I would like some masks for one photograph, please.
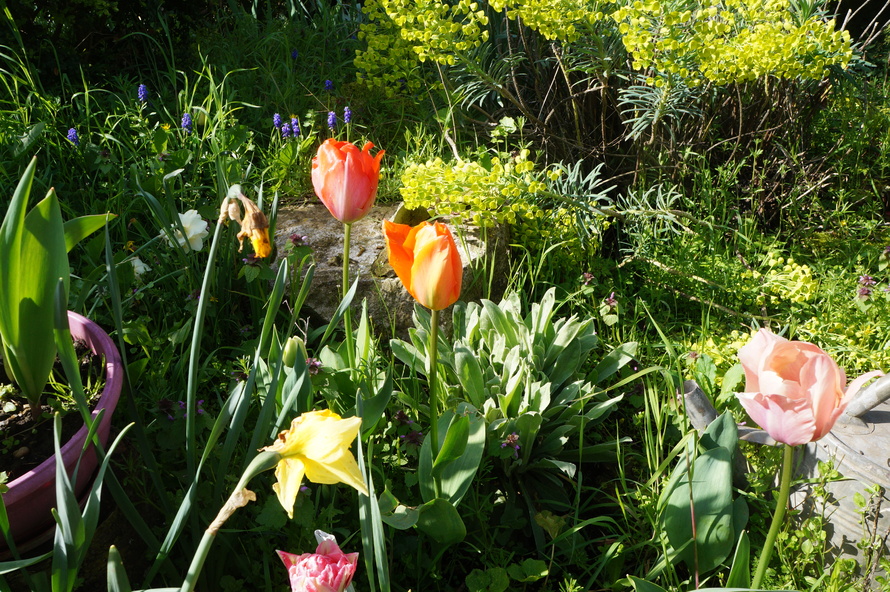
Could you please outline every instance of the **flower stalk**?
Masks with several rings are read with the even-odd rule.
[[[428,377],[430,401],[430,419],[431,425],[430,429],[432,457],[434,461],[438,455],[439,450],[438,429],[438,420],[439,416],[438,411],[437,378],[437,361],[438,355],[437,346],[439,318],[439,310],[431,310],[431,321],[429,347],[430,351],[429,358],[430,365]],[[433,482],[438,497],[440,487],[438,477]]]
[[[777,536],[783,524],[790,493],[794,447],[785,443],[783,454],[783,461],[780,478],[780,487],[771,526],[761,553],[752,584],[752,589],[759,589],[766,572]]]
[[[352,223],[346,222],[344,225],[344,244],[342,270],[341,298],[345,299],[349,289],[349,260],[351,236],[351,229]],[[346,344],[348,366],[351,372],[355,371],[355,361],[354,338],[352,327],[352,311],[350,305],[344,310],[344,325]]]

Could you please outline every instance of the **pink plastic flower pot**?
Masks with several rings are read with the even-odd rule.
[[[9,490],[3,497],[10,522],[11,533],[18,549],[23,552],[45,540],[54,524],[50,508],[55,507],[55,457],[50,457],[34,469],[9,483]],[[94,354],[104,356],[106,367],[104,389],[92,414],[94,418],[100,409],[106,409],[97,432],[103,445],[107,444],[111,425],[111,418],[119,399],[123,383],[123,370],[120,355],[113,341],[97,324],[78,314],[69,311],[68,317],[71,334],[75,341],[84,341]],[[74,486],[75,493],[80,500],[91,484],[98,462],[94,447],[90,446],[84,454]],[[87,438],[88,430],[84,425],[71,439],[63,444],[61,452],[67,472],[71,476]],[[6,551],[6,543],[0,535],[0,552]]]

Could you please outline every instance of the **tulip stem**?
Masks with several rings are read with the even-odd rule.
[[[438,350],[437,346],[438,336],[439,314],[439,310],[431,310],[429,350],[429,356],[430,366],[428,378],[430,401],[430,420],[431,424],[430,429],[432,457],[434,463],[439,451],[438,424],[439,415],[438,412],[438,398],[436,389],[437,383],[437,366]],[[438,497],[439,492],[439,480],[434,477],[434,487]]]
[[[776,538],[783,524],[785,513],[789,498],[792,474],[793,456],[794,447],[784,443],[783,465],[781,471],[779,492],[776,501],[776,505],[771,526],[764,544],[752,583],[752,589],[759,589],[766,572]]]
[[[345,299],[349,289],[349,261],[351,233],[351,223],[344,223],[344,245],[342,275],[341,297]],[[355,354],[353,341],[351,304],[345,308],[343,317],[347,352],[347,359],[350,373],[354,372],[355,368]]]

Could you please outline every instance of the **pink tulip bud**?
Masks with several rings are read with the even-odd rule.
[[[282,551],[277,551],[288,570],[292,592],[343,592],[349,587],[357,567],[358,553],[343,554],[333,536],[316,530],[316,537],[320,541],[315,553],[293,554]]]

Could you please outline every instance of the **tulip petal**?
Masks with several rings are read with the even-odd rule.
[[[783,396],[758,393],[737,393],[740,402],[754,422],[767,432],[773,439],[793,446],[810,442],[816,427],[816,423],[808,400],[804,398],[792,399]]]
[[[405,245],[409,234],[412,230],[412,226],[384,221],[383,226],[388,256],[390,264],[403,285],[407,288],[411,285],[411,269],[413,261],[413,252],[408,250]]]
[[[846,405],[863,387],[870,380],[884,375],[882,371],[875,370],[862,375],[851,382],[847,388],[844,397],[844,405]]]
[[[761,370],[761,364],[775,345],[775,344],[786,340],[765,329],[760,329],[752,338],[748,343],[739,350],[738,357],[743,367],[746,377],[746,392],[757,392],[762,390],[759,384],[759,373]]]
[[[807,390],[807,394],[813,414],[815,425],[812,441],[820,439],[830,431],[843,409],[840,405],[843,393],[842,389],[844,377],[836,363],[828,355],[824,354],[812,358],[800,369],[799,380],[801,385]]]

